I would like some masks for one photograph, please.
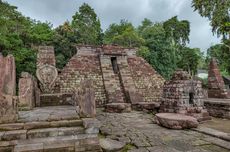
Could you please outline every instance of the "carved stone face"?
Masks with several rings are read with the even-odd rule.
[[[50,89],[52,85],[55,81],[58,75],[57,69],[53,66],[49,65],[44,65],[40,67],[39,67],[36,72],[37,77],[38,79],[45,89]]]

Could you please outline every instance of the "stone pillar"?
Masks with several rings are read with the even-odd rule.
[[[17,97],[15,96],[16,90],[16,74],[15,61],[13,56],[11,55],[6,56],[8,57],[3,57],[1,53],[0,55],[0,123],[9,123],[14,122],[17,120],[18,116],[17,101]]]
[[[4,94],[11,95],[13,96],[16,95],[16,70],[14,57],[11,55],[6,56],[8,57],[3,57],[0,53],[0,92]]]
[[[210,62],[208,76],[208,97],[211,98],[227,98],[228,96],[228,94],[225,88],[225,85],[222,77],[219,70],[216,59],[214,58],[212,58]]]
[[[96,111],[95,96],[95,92],[93,88],[92,87],[92,82],[90,80],[86,80],[82,82],[81,83],[80,88],[77,89],[77,92],[75,92],[75,101],[77,102],[76,105],[78,106],[77,111],[79,113],[80,117],[85,118],[94,118],[96,115]]]
[[[22,72],[21,74],[21,78],[19,80],[19,106],[24,109],[25,107],[27,110],[31,110],[37,104],[39,104],[39,96],[40,98],[39,89],[37,87],[37,83],[34,77],[28,73],[26,72]]]

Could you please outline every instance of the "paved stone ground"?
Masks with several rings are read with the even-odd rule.
[[[79,117],[77,113],[76,114],[76,110],[75,106],[52,106],[48,107],[42,107],[34,108],[33,110],[27,111],[19,111],[19,122],[23,122],[38,121],[48,121],[63,120],[74,119],[78,119]]]
[[[171,130],[161,127],[154,123],[153,115],[141,112],[121,113],[123,114],[111,113],[104,113],[99,109],[97,114],[97,118],[102,122],[101,132],[102,136],[105,136],[117,140],[125,142],[127,144],[125,148],[122,152],[127,152],[125,151],[132,152],[229,152],[230,150],[225,149],[220,147],[219,145],[223,145],[223,147],[230,147],[230,142],[229,142],[194,131],[190,130]]]
[[[226,119],[224,119],[216,118],[212,117],[212,120],[210,120],[202,124],[201,125],[201,126],[206,127],[207,127],[218,130],[223,132],[228,133],[230,134],[230,120]]]

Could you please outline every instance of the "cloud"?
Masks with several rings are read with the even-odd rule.
[[[104,31],[111,23],[118,23],[122,19],[126,19],[133,23],[136,26],[138,26],[144,18],[148,18],[155,22],[159,22],[164,21],[176,15],[177,15],[179,19],[188,20],[190,21],[191,25],[190,42],[189,46],[194,47],[199,47],[204,51],[212,44],[218,43],[221,41],[215,36],[213,36],[209,22],[206,18],[202,18],[197,12],[193,12],[193,8],[191,8],[191,0],[115,0],[51,0],[5,0],[19,8],[17,9],[25,15],[38,20],[44,21],[48,21],[52,23],[55,28],[62,23],[67,20],[71,20],[73,15],[84,2],[85,2],[92,6],[99,17]]]

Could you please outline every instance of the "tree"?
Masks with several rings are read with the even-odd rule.
[[[178,67],[183,69],[184,70],[188,71],[191,75],[192,75],[196,74],[198,66],[199,66],[200,62],[202,59],[202,54],[199,48],[194,48],[184,47],[181,51],[181,59],[178,63]]]
[[[30,42],[35,45],[37,44],[38,45],[47,45],[51,44],[52,41],[54,37],[54,31],[52,30],[52,26],[51,24],[47,22],[48,23],[43,23],[39,21],[34,21],[34,22],[30,28]]]
[[[173,49],[170,40],[166,38],[166,33],[161,23],[156,23],[151,26],[148,26],[142,30],[141,35],[144,38],[145,42],[145,46],[149,49],[144,48],[139,50],[138,54],[139,54],[147,60],[161,75],[167,79],[169,79],[171,75],[177,67],[176,62],[176,57],[175,57]]]
[[[101,28],[100,21],[94,11],[88,4],[84,3],[79,9],[79,12],[76,12],[74,16],[71,18],[73,18],[72,22],[72,26],[74,29],[76,33],[78,40],[77,38],[77,43],[80,44],[90,44],[94,45],[101,44],[102,40]]]
[[[219,67],[222,74],[226,75],[230,75],[230,54],[228,48],[229,47],[227,47],[223,44],[218,44],[211,46],[207,51],[207,59],[206,57],[207,64],[209,63],[211,58],[214,57],[218,60],[219,64]]]
[[[218,37],[220,35],[222,35],[225,39],[227,35],[230,35],[230,9],[229,11],[230,5],[230,1],[228,0],[193,0],[192,2],[192,6],[196,12],[197,10],[201,16],[204,17],[208,17],[208,18],[211,22],[212,29],[213,33],[217,33]]]
[[[170,19],[164,22],[163,25],[164,28],[166,33],[166,37],[170,37],[173,41],[172,43],[175,43],[179,45],[185,46],[187,41],[188,43],[189,41],[190,27],[190,23],[186,20],[179,21],[177,18],[177,16],[175,16]]]
[[[114,24],[116,23],[111,24],[107,30],[105,31],[104,38],[104,44],[112,44],[119,45],[127,47],[139,47],[144,43],[144,39],[141,38],[138,34],[134,27],[130,22],[123,20],[121,20],[120,24]]]
[[[64,66],[73,55],[76,54],[76,47],[75,49],[77,42],[77,37],[75,31],[68,21],[61,25],[55,29],[55,35],[53,40],[53,44],[55,49],[55,53],[56,57],[57,67],[61,69],[61,68],[65,67]]]

